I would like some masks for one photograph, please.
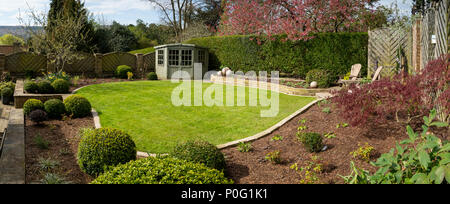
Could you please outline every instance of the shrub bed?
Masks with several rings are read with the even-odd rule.
[[[176,146],[171,153],[171,156],[181,159],[197,163],[201,163],[206,165],[207,167],[222,170],[225,168],[226,164],[224,156],[222,152],[215,146],[205,141],[189,141],[184,143],[183,143]]]
[[[128,134],[120,130],[109,128],[102,128],[89,131],[84,131],[78,148],[78,163],[82,171],[92,176],[96,176],[103,172],[105,167],[110,166],[114,166],[119,164],[123,164],[136,159],[136,145]]]
[[[306,41],[284,41],[282,36],[275,36],[273,41],[263,37],[256,38],[255,36],[223,36],[192,39],[186,42],[209,48],[210,53],[209,68],[213,70],[219,69],[221,65],[228,66],[235,71],[278,71],[286,73],[291,73],[296,76],[304,78],[309,71],[313,69],[324,69],[328,71],[332,79],[336,79],[350,71],[352,65],[359,63],[363,65],[362,72],[363,76],[367,74],[367,57],[368,37],[368,33],[322,33],[320,34],[315,34],[313,39]]]
[[[231,184],[234,182],[226,178],[223,173],[215,169],[211,169],[202,164],[192,163],[187,161],[169,157],[161,158],[157,158],[149,157],[151,158],[142,159],[130,162],[126,164],[120,165],[104,173],[91,183],[94,184]]]

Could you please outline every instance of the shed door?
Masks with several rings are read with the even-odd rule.
[[[169,56],[168,77],[171,78],[183,78],[187,77],[192,79],[194,75],[193,68],[193,50],[189,49],[181,49],[175,50],[169,50]],[[186,72],[190,75],[188,76],[184,76],[184,77],[178,74],[177,71],[182,71]]]

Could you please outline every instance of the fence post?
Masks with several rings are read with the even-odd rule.
[[[2,53],[0,53],[0,71],[6,71],[6,55]]]
[[[412,50],[412,64],[415,72],[417,73],[420,71],[422,62],[421,61],[421,37],[422,39],[421,33],[422,19],[421,17],[417,17],[414,21],[414,23],[412,29],[412,37],[413,41]]]
[[[95,72],[98,78],[99,77],[103,77],[102,60],[103,54],[99,53],[97,53],[93,56],[95,56]]]
[[[141,75],[141,78],[145,78],[144,77],[145,72],[144,69],[143,54],[137,53],[139,54],[136,54],[137,63],[136,61],[137,68],[137,72]]]

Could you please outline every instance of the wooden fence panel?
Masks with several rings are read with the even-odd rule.
[[[64,71],[70,74],[71,75],[86,75],[90,76],[95,74],[95,56],[91,54],[85,53],[83,53],[83,58],[71,64],[66,64],[64,67]]]
[[[145,73],[151,72],[155,72],[155,52],[151,53],[150,53],[143,56],[144,70]]]
[[[129,53],[117,52],[113,52],[115,53],[111,53],[103,55],[102,60],[102,68],[103,74],[108,75],[114,75],[115,72],[118,66],[123,65],[127,65],[133,68],[133,72],[137,72],[137,62],[136,55],[134,55]]]
[[[412,67],[412,37],[410,28],[381,28],[369,32],[368,59],[368,73],[370,77],[375,71],[377,62],[378,62],[378,66],[383,66],[383,70],[382,75],[391,75],[395,73],[397,65],[398,60],[398,54],[399,48],[401,48],[406,58],[404,62],[410,71]]]
[[[39,74],[47,71],[47,60],[46,56],[38,55],[33,54],[25,52],[20,52],[15,54],[7,55],[5,58],[5,70],[10,72],[12,74],[10,75],[19,76],[24,76],[27,71],[31,71],[36,73]]]

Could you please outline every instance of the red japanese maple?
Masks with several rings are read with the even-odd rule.
[[[447,55],[429,63],[422,73],[414,75],[400,74],[391,78],[387,77],[369,84],[361,86],[353,85],[336,93],[336,96],[332,99],[342,116],[346,119],[353,125],[364,125],[367,121],[384,122],[388,117],[393,117],[399,122],[410,122],[412,119],[421,117],[429,114],[430,110],[437,109],[441,120],[448,120],[450,112],[450,55]]]

